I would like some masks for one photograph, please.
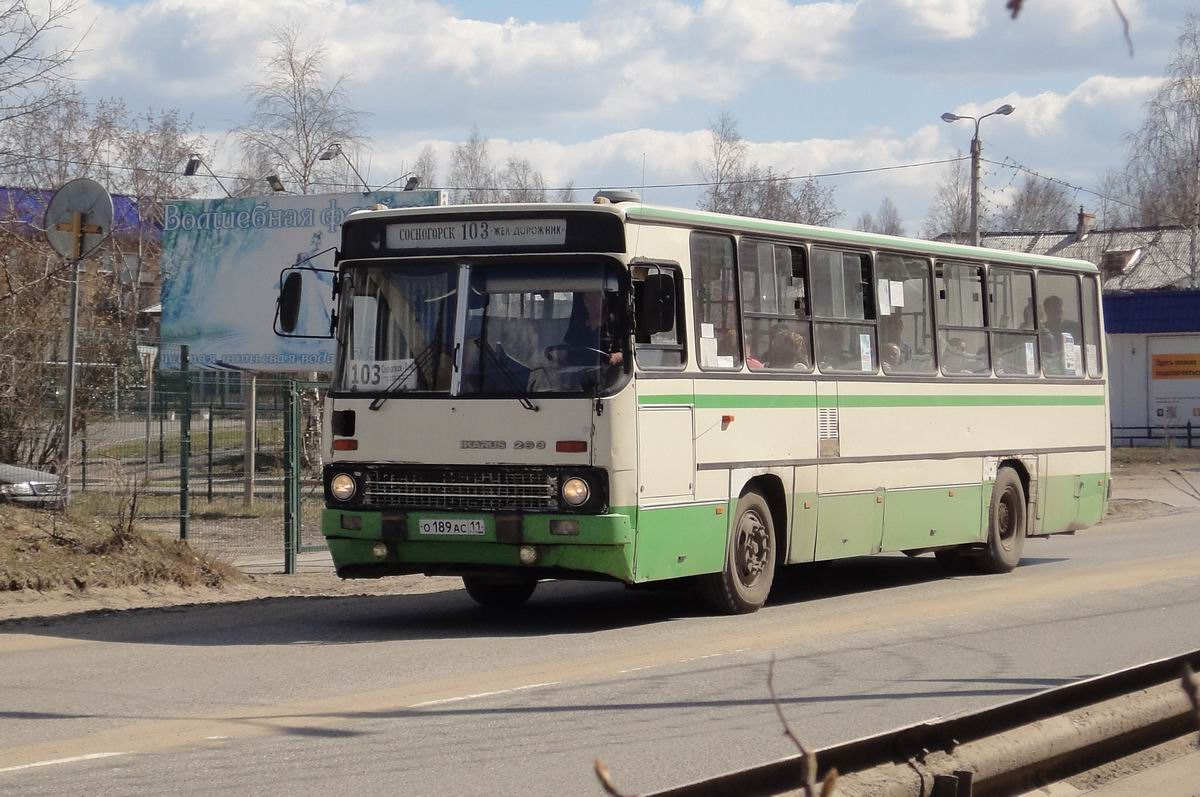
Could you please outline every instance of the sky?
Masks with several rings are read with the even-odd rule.
[[[809,2],[778,0],[553,0],[307,0],[82,0],[65,36],[88,31],[74,73],[90,98],[123,97],[130,108],[179,108],[210,141],[206,158],[219,173],[233,170],[229,131],[249,115],[243,87],[256,78],[273,26],[289,19],[327,49],[327,70],[348,77],[350,104],[363,112],[370,145],[359,161],[372,185],[384,184],[408,170],[425,144],[433,144],[441,159],[437,185],[445,185],[449,150],[475,127],[490,140],[492,158],[527,157],[553,187],[573,180],[585,202],[598,187],[639,188],[647,202],[694,207],[699,188],[654,186],[696,182],[713,121],[725,110],[736,120],[754,161],[794,175],[819,175],[941,160],[969,151],[971,123],[943,124],[942,112],[978,115],[1010,102],[1016,111],[982,121],[984,158],[1011,162],[1086,189],[1098,189],[1105,172],[1124,163],[1123,135],[1140,124],[1143,103],[1158,84],[1191,0],[1118,0],[1129,22],[1135,52],[1131,57],[1112,0],[1027,0],[1018,19],[1010,19],[1003,0],[873,0]],[[918,234],[944,166],[934,165],[820,179],[832,188],[847,227],[887,196],[898,206],[909,234]],[[985,166],[984,208],[999,205],[1021,180],[1014,169]],[[1076,203],[1094,208],[1097,198],[1078,192]]]

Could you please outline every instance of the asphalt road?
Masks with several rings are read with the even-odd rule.
[[[19,795],[115,794],[398,795],[600,794],[591,772],[593,758],[603,758],[622,787],[633,792],[660,788],[790,754],[765,687],[768,661],[776,656],[776,688],[793,729],[811,744],[822,745],[992,703],[1200,646],[1200,513],[1107,525],[1072,537],[1029,541],[1023,566],[1009,576],[942,576],[931,558],[880,557],[787,573],[772,605],[749,617],[707,617],[690,595],[598,584],[544,584],[525,611],[511,616],[478,610],[461,591],[409,596],[298,598],[0,625],[0,793]]]

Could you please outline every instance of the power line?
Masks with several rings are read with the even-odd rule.
[[[649,184],[639,186],[644,190],[657,189],[702,188],[718,185],[731,185],[831,178],[941,165],[967,160],[970,156],[958,156],[953,158],[801,175],[789,175],[722,181],[703,181]],[[18,162],[45,162],[79,166],[103,170],[134,171],[145,173],[175,176],[182,176],[180,171],[139,167],[93,161],[86,161],[42,155],[29,155],[8,151],[0,151],[0,157],[16,158]],[[549,187],[543,190],[552,192],[565,190],[592,191],[613,188],[612,184],[605,185]],[[358,184],[315,181],[310,186],[357,190]],[[507,190],[503,187],[448,187],[432,187],[437,190]],[[214,175],[214,177],[232,180],[261,179],[266,178],[248,178],[244,175]],[[9,169],[14,163],[3,163],[0,167]]]
[[[1099,192],[1079,186],[1051,176],[1042,174],[1034,169],[1028,168],[1006,155],[1003,163],[983,158],[983,161],[997,166],[1027,173],[1033,176],[1071,189],[1078,193],[1084,193],[1092,195],[1104,200],[1128,207],[1135,210],[1139,210],[1138,206],[1133,204]]]

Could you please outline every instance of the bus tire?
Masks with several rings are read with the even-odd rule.
[[[537,580],[533,578],[501,579],[485,576],[462,576],[466,591],[475,602],[484,607],[502,609],[510,609],[522,606],[529,600],[537,585]]]
[[[987,542],[976,558],[974,564],[980,572],[993,574],[1006,573],[1014,569],[1020,562],[1027,532],[1027,506],[1025,492],[1020,478],[1013,468],[1004,467],[999,469],[993,488],[989,511],[989,528]]]
[[[727,543],[726,562],[722,571],[702,576],[700,582],[706,601],[717,611],[729,614],[743,614],[755,612],[766,602],[773,580],[777,554],[773,519],[766,500],[757,492],[747,492],[738,501]]]

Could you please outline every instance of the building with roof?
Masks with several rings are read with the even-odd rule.
[[[1196,426],[1196,445],[1200,445],[1200,255],[1194,230],[1180,226],[1091,229],[1093,216],[1080,210],[1075,230],[1036,232],[984,232],[981,237],[984,247],[1082,259],[1095,263],[1101,271],[1108,354],[1112,425],[1117,443],[1161,441],[1170,427]],[[1192,436],[1178,432],[1182,440]]]

